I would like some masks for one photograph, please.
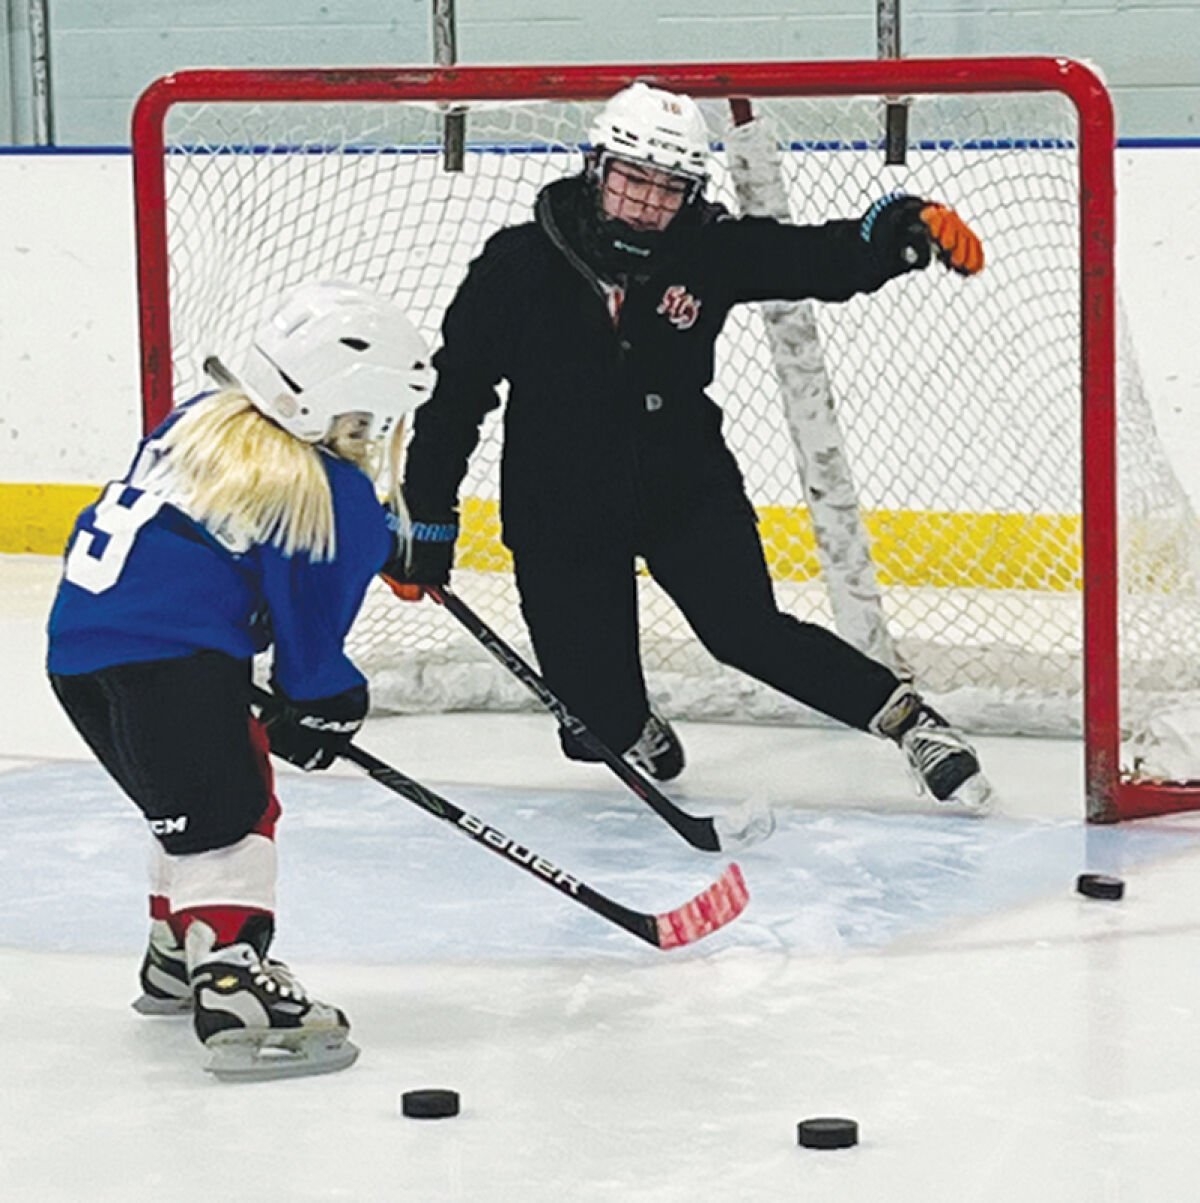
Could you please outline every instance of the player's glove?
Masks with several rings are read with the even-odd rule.
[[[336,695],[305,701],[294,701],[274,685],[275,705],[264,706],[262,716],[272,753],[307,771],[326,769],[343,752],[362,725],[368,708],[368,690],[363,684]]]
[[[955,211],[941,204],[902,194],[893,194],[874,203],[860,222],[860,233],[883,262],[899,272],[927,267],[933,254],[947,267],[965,276],[977,274],[984,268],[984,251],[980,239]]]
[[[454,546],[459,530],[457,515],[451,513],[434,519],[414,518],[404,523],[394,516],[388,518],[398,541],[396,553],[381,570],[385,581],[401,600],[417,601],[424,597],[428,588],[448,585],[453,562]]]

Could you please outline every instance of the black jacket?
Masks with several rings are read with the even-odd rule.
[[[538,197],[535,221],[498,231],[474,260],[443,321],[443,344],[433,358],[439,376],[432,398],[418,410],[405,470],[405,494],[414,517],[437,520],[452,511],[483,416],[499,404],[495,385],[508,379],[500,498],[505,543],[516,552],[562,552],[583,542],[604,541],[637,551],[695,514],[699,504],[725,496],[748,505],[737,466],[721,435],[721,410],[704,394],[713,377],[714,344],[732,305],[743,302],[813,298],[835,302],[876,289],[904,268],[883,263],[859,232],[859,220],[832,221],[820,226],[792,226],[767,218],[731,218],[720,205],[691,206],[679,214],[663,235],[643,277],[631,279],[615,326],[601,280],[587,261],[579,214],[590,201],[582,176],[551,183]]]

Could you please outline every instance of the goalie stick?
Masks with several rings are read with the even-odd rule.
[[[717,880],[685,904],[663,914],[639,912],[614,901],[533,851],[351,742],[341,754],[381,784],[551,887],[655,947],[669,949],[693,943],[733,921],[745,908],[750,898],[740,867],[735,863],[729,864]],[[271,692],[252,686],[252,698],[265,712],[276,704]]]
[[[774,828],[774,820],[769,810],[747,802],[728,815],[715,818],[694,816],[680,809],[631,764],[604,744],[583,722],[573,715],[528,663],[498,635],[460,598],[444,586],[427,588],[428,593],[466,627],[479,643],[519,680],[567,731],[611,769],[622,782],[692,846],[703,851],[716,852],[748,847],[766,838]]]

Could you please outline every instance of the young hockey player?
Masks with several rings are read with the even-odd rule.
[[[279,813],[267,750],[307,770],[327,768],[363,722],[368,700],[365,680],[342,647],[370,579],[396,554],[394,537],[373,483],[385,442],[404,417],[427,397],[433,378],[423,340],[400,310],[358,286],[334,282],[301,285],[285,295],[261,327],[236,381],[216,362],[211,373],[223,387],[181,405],[142,442],[129,471],[78,517],[49,624],[48,672],[56,695],[97,758],[144,813],[157,844],[152,867],[150,940],[141,971],[143,1012],[192,1011],[197,1035],[212,1053],[208,1067],[225,1077],[277,1076],[344,1069],[358,1056],[343,1011],[310,998],[285,965],[267,955],[274,931],[275,829]],[[272,644],[275,705],[256,720],[250,712],[251,658]]]
[[[721,435],[720,409],[704,393],[713,378],[714,344],[733,304],[771,299],[843,301],[938,259],[962,276],[983,269],[982,243],[959,217],[941,204],[905,195],[884,196],[860,218],[801,227],[759,217],[736,218],[704,197],[709,146],[704,119],[692,99],[638,83],[611,97],[593,126],[584,171],[542,189],[532,221],[497,232],[474,261],[445,317],[434,395],[418,416],[406,460],[404,493],[416,534],[404,597],[448,580],[457,528],[458,491],[484,415],[499,404],[495,386],[508,381],[501,497],[504,541],[513,553],[521,608],[547,684],[597,736],[663,781],[680,773],[685,756],[673,729],[649,707],[639,654],[634,562],[639,555],[715,658],[846,724],[894,740],[934,799],[978,812],[990,794],[973,749],[918,695],[911,684],[824,629],[779,611],[741,473]],[[567,756],[587,760],[586,751],[564,730],[560,735]]]

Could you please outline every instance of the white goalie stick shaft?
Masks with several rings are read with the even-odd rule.
[[[744,910],[750,897],[739,865],[730,863],[717,880],[685,904],[660,915],[637,911],[618,903],[510,837],[352,743],[340,754],[381,784],[552,888],[655,947],[669,949],[695,942],[730,923]],[[252,699],[267,713],[276,703],[271,693],[253,686]]]
[[[700,850],[712,852],[722,851],[722,839],[713,818],[692,816],[680,809],[631,764],[604,744],[583,722],[573,715],[529,664],[497,634],[459,597],[444,586],[428,589],[429,594],[458,619],[483,647],[519,680],[574,738],[596,756],[638,797],[692,846]]]

